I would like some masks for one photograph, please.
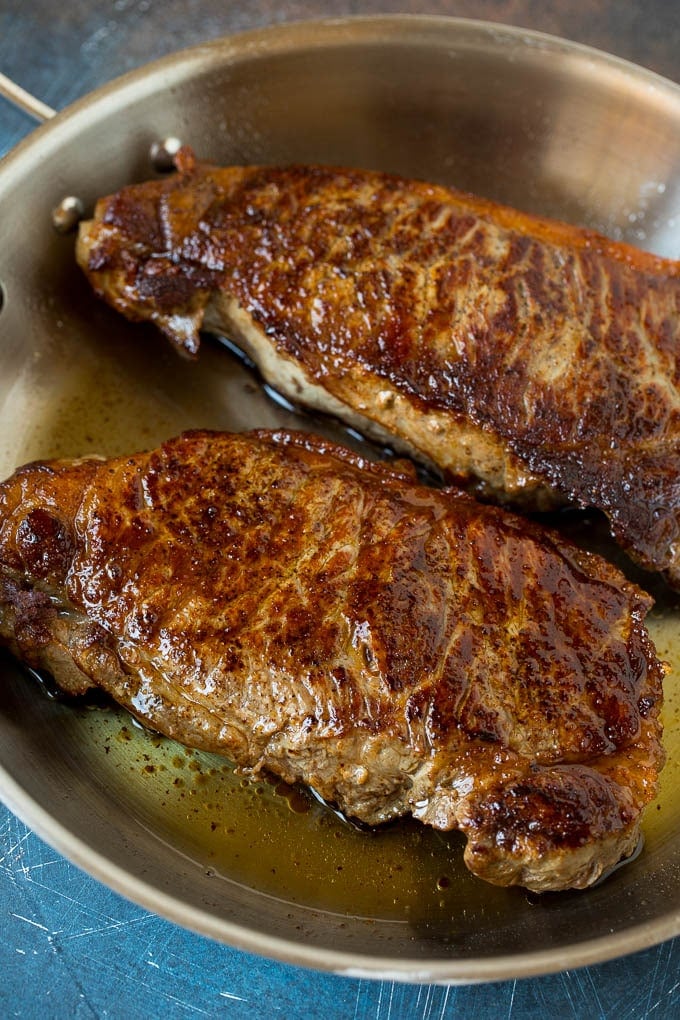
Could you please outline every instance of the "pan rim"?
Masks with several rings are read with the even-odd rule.
[[[509,41],[536,52],[565,54],[582,62],[586,68],[607,68],[613,73],[632,75],[647,84],[649,90],[673,102],[680,102],[680,85],[651,70],[626,59],[588,45],[531,29],[478,19],[433,15],[397,14],[393,15],[357,15],[339,18],[297,20],[224,36],[178,50],[115,77],[56,112],[55,116],[37,127],[0,159],[0,201],[9,181],[18,171],[18,166],[27,155],[34,158],[53,133],[62,134],[65,127],[71,127],[70,136],[78,136],[81,119],[85,119],[98,107],[106,104],[115,96],[119,107],[121,98],[145,84],[150,92],[150,86],[172,69],[175,74],[182,67],[185,77],[190,77],[195,66],[201,61],[223,64],[231,57],[233,61],[251,59],[260,52],[269,56],[299,48],[302,42],[309,48],[327,47],[330,39],[355,43],[349,36],[358,30],[362,33],[361,45],[378,42],[384,44],[389,37],[407,44],[412,40],[414,27],[439,47],[448,46],[447,33],[454,31],[459,35],[494,43],[499,49]]]
[[[680,909],[652,924],[648,922],[633,926],[622,932],[583,941],[567,947],[469,960],[428,960],[418,957],[375,956],[307,945],[247,927],[180,900],[137,877],[88,845],[24,792],[19,784],[0,766],[3,803],[49,845],[86,873],[126,899],[188,930],[240,950],[275,959],[281,962],[348,977],[439,984],[467,984],[535,977],[599,963],[652,947],[680,933]],[[297,904],[295,909],[312,914],[323,913]],[[573,952],[578,952],[578,959],[571,959]],[[256,895],[267,895],[252,889]]]

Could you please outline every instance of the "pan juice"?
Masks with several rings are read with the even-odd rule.
[[[647,807],[642,826],[644,844],[636,860],[619,869],[596,889],[536,896],[518,888],[500,889],[472,876],[463,863],[464,838],[458,833],[440,833],[409,818],[376,828],[352,825],[302,787],[290,786],[269,775],[247,776],[218,755],[195,751],[144,729],[119,707],[73,703],[67,707],[89,766],[125,813],[203,872],[206,880],[225,888],[233,882],[297,905],[349,916],[404,922],[419,930],[426,928],[479,933],[479,922],[492,927],[523,904],[553,909],[567,899],[615,893],[614,884],[645,865],[680,823],[676,792],[679,775],[680,686],[675,666],[667,677],[664,719],[668,759],[656,801]],[[676,614],[661,613],[651,616],[650,629],[662,656],[680,661]]]
[[[203,871],[207,879],[238,883],[291,903],[347,915],[413,921],[416,925],[461,914],[465,899],[479,882],[468,873],[462,861],[463,839],[457,834],[440,834],[409,819],[378,828],[357,827],[342,819],[304,788],[286,784],[268,775],[244,776],[218,755],[195,751],[142,729],[123,709],[68,706],[75,711],[93,757],[99,757],[92,765],[124,810]]]

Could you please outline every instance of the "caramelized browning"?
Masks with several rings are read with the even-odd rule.
[[[131,186],[99,203],[94,221],[82,225],[77,257],[97,291],[131,319],[152,319],[181,350],[196,354],[201,324],[230,334],[257,361],[266,379],[293,399],[341,416],[367,433],[392,442],[483,495],[533,506],[564,501],[605,511],[616,539],[644,568],[662,571],[673,585],[680,585],[680,423],[679,377],[680,265],[567,225],[535,218],[453,190],[372,172],[315,167],[218,169],[197,165],[186,150],[179,157],[180,174],[167,181]]]
[[[180,349],[196,355],[202,323],[231,335],[258,363],[268,381],[292,399],[340,415],[373,436],[393,443],[481,494],[521,505],[544,506],[564,501],[605,511],[618,542],[646,569],[663,571],[672,584],[680,584],[680,422],[679,377],[680,265],[564,224],[533,217],[454,191],[374,172],[313,167],[219,169],[197,165],[187,150],[179,155],[180,173],[165,181],[130,187],[99,203],[95,220],[82,225],[78,256],[98,293],[129,317],[153,320]]]
[[[63,688],[75,693],[99,685],[150,727],[192,746],[224,754],[246,770],[269,770],[287,781],[306,782],[349,815],[373,825],[408,813],[440,829],[459,828],[467,837],[466,862],[483,879],[541,890],[586,886],[636,846],[642,809],[653,798],[662,761],[659,715],[663,672],[642,622],[650,600],[606,562],[503,510],[478,505],[462,491],[423,488],[406,463],[377,464],[309,435],[279,432],[236,435],[194,432],[168,442],[153,452],[111,460],[58,461],[26,466],[0,487],[0,637],[31,666],[50,668]]]

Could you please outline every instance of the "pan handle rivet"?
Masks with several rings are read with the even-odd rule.
[[[177,153],[182,146],[182,142],[174,136],[170,136],[160,141],[155,142],[151,145],[150,152],[150,159],[154,169],[159,172],[168,172],[175,169],[175,157]]]
[[[52,211],[52,222],[55,229],[60,233],[67,233],[74,229],[83,217],[84,213],[84,208],[80,199],[74,196],[66,196]]]

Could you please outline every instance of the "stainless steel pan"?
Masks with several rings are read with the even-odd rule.
[[[0,289],[0,467],[5,475],[18,463],[39,456],[113,453],[145,447],[190,425],[233,428],[291,423],[341,434],[331,425],[303,419],[272,401],[237,359],[209,343],[197,365],[182,363],[153,333],[124,323],[91,297],[73,262],[73,236],[54,231],[51,216],[65,196],[75,196],[88,211],[98,195],[153,174],[151,145],[171,135],[191,144],[202,158],[220,162],[322,161],[382,168],[453,184],[518,206],[588,225],[666,255],[680,257],[680,88],[612,57],[533,33],[459,20],[391,17],[277,27],[183,52],[110,84],[38,128],[0,166]],[[51,699],[7,657],[0,661],[0,791],[6,803],[67,857],[120,892],[179,923],[239,947],[300,964],[346,973],[425,981],[497,980],[601,961],[680,933],[680,807],[673,795],[680,759],[677,719],[678,606],[659,585],[659,607],[652,624],[661,652],[673,660],[666,720],[670,760],[658,804],[648,811],[642,855],[588,893],[530,899],[520,890],[493,890],[463,873],[459,843],[403,824],[378,834],[355,833],[306,800],[242,781],[209,756],[192,755],[137,729],[115,711],[81,709]]]

